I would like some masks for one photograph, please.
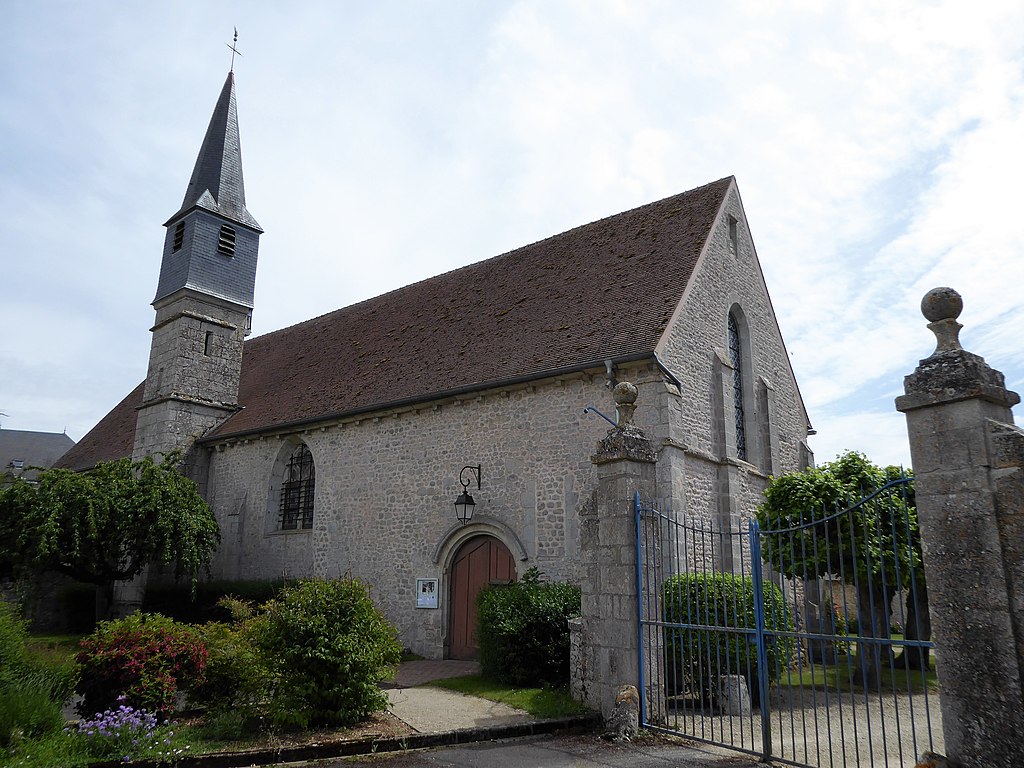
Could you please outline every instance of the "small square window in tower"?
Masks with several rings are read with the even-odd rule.
[[[281,530],[309,529],[313,528],[313,508],[315,488],[315,468],[311,453],[305,445],[300,445],[291,453],[281,490],[279,521]]]
[[[222,225],[220,230],[217,249],[220,254],[233,257],[235,253],[235,240],[236,234],[235,229],[227,225]]]

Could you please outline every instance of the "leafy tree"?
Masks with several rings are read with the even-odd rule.
[[[136,463],[127,458],[98,464],[90,471],[81,473],[63,469],[46,469],[40,473],[34,485],[20,479],[0,491],[0,559],[26,571],[51,570],[97,586],[97,619],[108,614],[115,582],[135,578],[151,563],[173,564],[176,577],[194,578],[208,563],[219,541],[219,528],[211,510],[199,494],[196,484],[178,472],[179,453],[172,453],[158,463],[148,456]]]
[[[762,530],[762,550],[764,559],[785,576],[810,579],[828,575],[840,578],[857,588],[859,636],[889,639],[890,635],[890,607],[893,596],[903,589],[910,589],[907,606],[905,637],[909,639],[928,639],[930,632],[920,538],[912,483],[881,490],[886,484],[903,476],[899,467],[878,467],[862,454],[850,451],[819,467],[774,478],[765,491],[765,501],[758,509],[757,518]],[[881,663],[891,661],[885,643],[861,643],[860,658],[865,684],[876,684]],[[896,663],[925,669],[928,662],[927,649],[908,648]]]

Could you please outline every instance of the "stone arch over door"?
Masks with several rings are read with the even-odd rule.
[[[497,537],[487,534],[479,534],[464,540],[455,552],[448,573],[448,657],[455,659],[473,659],[477,657],[476,631],[476,598],[480,591],[488,585],[498,583],[509,583],[516,580],[517,575],[515,559],[507,546]]]

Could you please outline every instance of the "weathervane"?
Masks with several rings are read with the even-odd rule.
[[[234,29],[234,36],[232,44],[226,44],[232,51],[231,65],[230,70],[233,74],[233,70],[235,55],[241,56],[242,55],[239,51],[238,52],[236,46],[238,38],[237,26]]]

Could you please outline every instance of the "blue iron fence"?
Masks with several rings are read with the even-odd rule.
[[[738,526],[714,517],[683,516],[635,496],[639,657],[642,725],[797,766],[910,766],[923,751],[941,751],[941,731],[920,544],[912,501],[912,481],[904,477],[841,509],[823,511],[791,527],[763,531],[753,518]]]

